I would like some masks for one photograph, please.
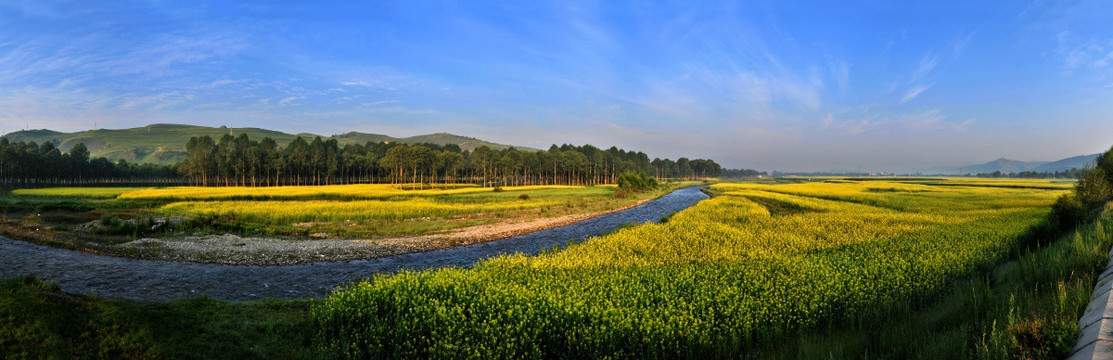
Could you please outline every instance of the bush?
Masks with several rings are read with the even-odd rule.
[[[618,189],[614,194],[617,197],[625,197],[631,194],[656,188],[658,185],[655,179],[644,174],[627,171],[617,177]]]
[[[1072,227],[1086,220],[1088,212],[1085,205],[1080,199],[1078,195],[1074,193],[1070,193],[1059,197],[1053,207],[1053,213],[1059,225],[1064,229]]]
[[[1113,196],[1113,192],[1106,173],[1101,168],[1091,167],[1087,167],[1083,169],[1076,186],[1076,192],[1081,202],[1088,206],[1094,207],[1097,205],[1103,204]]]
[[[628,171],[620,175],[617,179],[618,187],[623,190],[636,192],[656,188],[658,184],[657,184],[656,180],[642,173],[636,173]]]
[[[520,200],[529,200],[530,196],[527,194],[522,194],[518,196],[519,201]]]

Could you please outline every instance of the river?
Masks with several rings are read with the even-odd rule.
[[[571,241],[579,241],[613,231],[629,223],[656,222],[663,216],[685,209],[708,197],[695,186],[679,189],[665,196],[632,208],[600,216],[569,225],[493,241],[445,249],[373,259],[274,266],[210,264],[151,260],[108,256],[46,246],[0,237],[0,278],[34,275],[42,279],[57,282],[63,291],[144,301],[162,301],[207,296],[211,298],[232,301],[246,301],[268,298],[279,299],[318,298],[326,296],[336,288],[351,281],[407,269],[415,270],[451,266],[468,267],[483,259],[507,253],[535,254],[558,246],[565,247]]]

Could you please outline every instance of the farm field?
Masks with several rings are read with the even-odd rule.
[[[1063,234],[1048,222],[1052,204],[1068,190],[1043,180],[995,182],[991,179],[825,179],[716,183],[705,190],[714,196],[655,224],[638,225],[538,256],[504,256],[484,261],[469,269],[447,268],[377,276],[339,289],[323,300],[228,303],[210,300],[148,304],[65,294],[35,279],[11,279],[3,284],[12,301],[0,304],[0,316],[13,321],[12,350],[33,353],[49,338],[53,353],[63,357],[98,346],[104,354],[147,354],[175,358],[191,351],[174,331],[155,329],[165,320],[213,343],[212,349],[252,349],[234,356],[300,358],[401,358],[424,357],[509,358],[531,357],[618,358],[863,358],[1061,358],[1078,339],[1077,323],[1112,244],[1113,208],[1107,206],[1101,217]],[[59,327],[18,315],[31,306],[41,312],[74,314],[81,332],[93,335],[68,344],[56,340],[68,337]],[[515,192],[469,193],[461,189],[448,197],[513,196]],[[220,352],[202,351],[187,356],[221,357]],[[249,201],[219,196],[213,202]],[[289,342],[258,341],[274,337],[294,339]],[[260,201],[323,201],[301,198]],[[390,201],[371,197],[355,201]],[[264,322],[254,319],[267,310]],[[194,199],[173,199],[164,205]]]
[[[584,219],[592,215],[632,206],[689,183],[675,183],[657,190],[616,198],[614,186],[524,186],[492,188],[455,184],[419,187],[411,185],[356,185],[261,187],[83,188],[18,189],[0,198],[0,207],[5,213],[3,235],[51,244],[75,247],[93,247],[99,251],[137,257],[233,263],[261,263],[249,255],[211,255],[235,246],[239,252],[284,252],[282,257],[269,256],[267,261],[298,262],[298,242],[328,240],[323,260],[384,256],[482,241]],[[248,245],[265,243],[270,247],[260,250]]]
[[[395,357],[429,356],[508,357],[559,356],[702,357],[789,356],[776,345],[804,334],[836,334],[867,331],[896,314],[913,314],[954,289],[958,281],[992,271],[1002,263],[1053,239],[1041,238],[1033,229],[1045,222],[1052,203],[1066,190],[1048,189],[1045,181],[947,181],[947,185],[926,184],[919,180],[901,181],[838,180],[793,184],[722,183],[710,187],[715,196],[660,223],[629,228],[555,252],[534,257],[506,256],[481,263],[471,269],[452,268],[377,277],[338,292],[315,307],[312,314],[319,328],[315,340],[326,352],[354,357],[380,356]],[[942,349],[947,357],[968,358],[978,350],[973,341],[998,329],[967,327]],[[860,340],[858,351],[907,351],[911,349],[871,349],[869,340]],[[889,353],[896,358],[913,353]]]

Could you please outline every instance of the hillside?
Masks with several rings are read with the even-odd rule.
[[[1051,162],[1039,161],[1026,162],[1002,158],[989,162],[981,164],[968,165],[960,167],[949,166],[926,169],[918,171],[923,174],[936,175],[975,174],[983,173],[986,174],[999,171],[1004,174],[1028,171],[1043,172],[1058,172],[1081,168],[1096,158],[1099,154],[1091,154],[1072,157]]]
[[[429,143],[440,145],[455,144],[461,147],[461,149],[469,151],[484,145],[496,150],[501,150],[511,147],[511,145],[498,144],[470,137],[461,136],[447,133],[439,133],[413,136],[404,138],[397,138],[385,135],[354,132],[349,132],[344,134],[331,136],[341,144],[361,143],[372,142],[399,142],[408,144]],[[524,147],[517,147],[515,148],[534,150]]]
[[[78,143],[84,143],[94,157],[104,157],[112,161],[123,160],[134,162],[165,164],[177,162],[185,156],[185,145],[190,137],[201,136],[219,137],[225,134],[239,135],[245,133],[256,140],[271,136],[281,147],[287,144],[297,136],[301,136],[309,140],[319,135],[309,133],[291,134],[266,129],[213,127],[173,124],[153,124],[148,126],[128,129],[101,129],[69,133],[42,129],[12,132],[3,136],[11,141],[33,141],[39,143],[49,141],[63,151],[67,151]],[[483,145],[496,149],[504,149],[510,145],[497,144],[473,138],[444,133],[414,136],[405,138],[397,138],[385,135],[351,132],[333,136],[320,136],[324,139],[335,138],[341,145],[370,142],[431,143],[442,145],[451,143],[458,144],[463,150],[472,150]]]
[[[1032,162],[1027,162],[1002,158],[983,164],[966,166],[961,170],[965,173],[975,174],[982,173],[992,173],[998,171],[1002,173],[1016,173],[1030,170],[1045,163],[1036,161]]]
[[[1047,163],[1041,165],[1031,170],[1041,172],[1051,172],[1064,171],[1076,168],[1080,169],[1089,163],[1093,162],[1100,154],[1093,154],[1089,155],[1082,155]]]

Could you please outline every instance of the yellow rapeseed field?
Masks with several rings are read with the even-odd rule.
[[[162,207],[160,211],[169,215],[187,214],[192,215],[231,216],[239,220],[276,224],[296,222],[356,221],[387,219],[410,219],[434,217],[447,217],[461,214],[530,209],[542,207],[559,205],[559,202],[538,200],[497,202],[478,204],[462,204],[438,202],[423,198],[414,198],[396,201],[362,200],[339,201],[331,200],[282,201],[201,201],[175,202]]]
[[[665,223],[636,226],[540,256],[505,256],[480,263],[472,269],[442,269],[376,277],[335,293],[313,310],[323,350],[358,357],[387,353],[399,356],[520,358],[548,354],[573,354],[584,357],[649,354],[708,355],[740,354],[748,344],[768,342],[798,330],[842,324],[868,324],[882,318],[892,309],[907,308],[913,300],[941,292],[954,280],[1001,261],[1014,251],[1029,228],[1043,220],[1057,196],[1066,192],[1043,181],[944,180],[868,181],[845,180],[777,185],[730,183],[710,186],[716,196],[669,218]]]

